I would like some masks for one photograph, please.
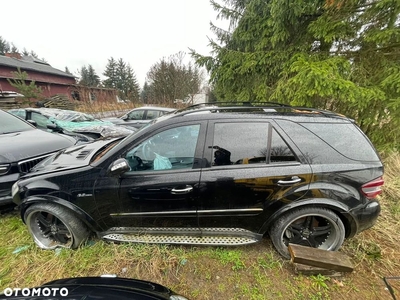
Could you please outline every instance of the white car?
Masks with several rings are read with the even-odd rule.
[[[177,109],[164,107],[148,106],[136,108],[119,117],[115,118],[105,118],[101,120],[111,122],[117,125],[124,125],[139,128],[147,124],[152,120],[171,112],[175,111]]]

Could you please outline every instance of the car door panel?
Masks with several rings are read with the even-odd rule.
[[[199,170],[169,171],[152,172],[152,174],[125,174],[121,179],[119,196],[121,200],[120,204],[123,208],[123,213],[120,217],[128,217],[135,223],[140,223],[143,227],[164,226],[176,227],[185,226],[197,226],[197,203],[196,203],[199,185],[200,173],[200,169]]]
[[[145,227],[157,227],[161,226],[178,227],[197,227],[197,202],[201,170],[200,166],[202,150],[204,143],[204,124],[185,124],[163,129],[155,133],[151,136],[135,143],[130,148],[124,155],[131,166],[131,171],[125,173],[120,177],[119,198],[120,212],[113,215],[127,223],[138,224]]]

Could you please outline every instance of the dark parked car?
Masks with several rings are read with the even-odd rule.
[[[11,187],[17,181],[21,175],[26,173],[38,162],[48,156],[62,149],[66,148],[75,144],[76,140],[71,137],[45,132],[36,128],[27,122],[0,109],[0,206],[12,204]]]
[[[22,109],[11,109],[9,112],[25,120],[28,120],[34,123],[37,128],[45,130],[50,130],[61,133],[74,136],[82,136],[89,137],[89,139],[93,139],[109,137],[126,136],[136,131],[130,127],[121,126],[117,126],[112,123],[96,119],[91,115],[76,111],[51,108],[24,108]]]
[[[34,288],[17,289],[7,288],[0,295],[0,299],[25,300],[31,299],[40,300],[50,299],[55,300],[76,300],[80,299],[91,300],[126,300],[130,299],[141,300],[186,300],[188,299],[173,292],[168,288],[159,284],[147,281],[127,278],[105,277],[78,277],[76,278],[68,278],[51,281]]]
[[[145,125],[152,121],[152,120],[171,112],[176,110],[172,108],[161,107],[150,106],[144,107],[136,108],[121,116],[117,118],[105,118],[101,120],[106,121],[119,125],[124,125],[131,126],[135,128],[140,128]]]
[[[383,183],[383,165],[370,141],[353,121],[339,114],[308,108],[298,108],[273,104],[235,106],[209,105],[191,107],[156,119],[153,123],[127,138],[95,142],[68,149],[43,161],[13,187],[14,202],[21,207],[22,217],[38,246],[45,249],[60,247],[75,248],[93,232],[102,238],[113,241],[215,245],[242,245],[260,241],[264,235],[268,234],[279,253],[288,258],[288,244],[293,243],[328,250],[337,250],[344,240],[374,225],[380,212],[380,205],[375,196],[380,194]]]

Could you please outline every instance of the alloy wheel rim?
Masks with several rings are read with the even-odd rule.
[[[51,213],[46,211],[35,211],[28,216],[27,223],[29,224],[31,233],[35,241],[40,248],[47,249],[54,249],[59,247],[68,248],[72,247],[73,241],[73,237],[70,230],[67,225],[62,222],[61,220]]]
[[[331,250],[335,249],[339,241],[340,230],[337,224],[328,218],[320,215],[306,215],[300,217],[288,224],[283,232],[282,237],[283,242],[286,246],[290,243],[327,250]]]

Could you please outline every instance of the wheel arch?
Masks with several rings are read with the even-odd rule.
[[[330,209],[332,211],[340,218],[344,225],[346,234],[345,237],[347,238],[354,235],[354,233],[356,230],[356,224],[354,218],[348,213],[350,209],[346,205],[335,200],[324,198],[314,198],[295,202],[282,206],[279,210],[273,213],[262,226],[259,232],[264,235],[268,232],[273,223],[278,220],[281,216],[290,212],[295,209],[307,207],[322,208]]]
[[[21,218],[26,225],[25,214],[26,210],[33,205],[39,203],[45,203],[56,204],[67,209],[73,213],[87,226],[89,230],[96,233],[102,231],[102,230],[96,221],[89,215],[83,210],[79,207],[70,202],[60,198],[52,196],[46,195],[37,195],[26,198],[22,204],[21,202],[20,208],[20,212]]]

